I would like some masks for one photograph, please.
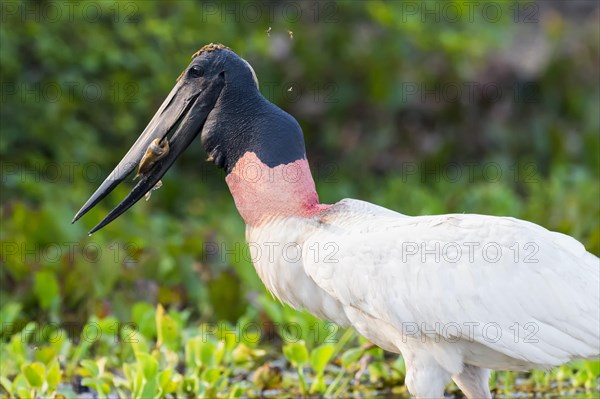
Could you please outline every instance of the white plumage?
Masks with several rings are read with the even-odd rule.
[[[258,227],[247,226],[247,238],[251,247],[260,248],[254,260],[258,273],[270,291],[278,298],[296,308],[304,308],[314,314],[345,326],[352,325],[360,333],[384,349],[402,353],[407,363],[407,387],[418,397],[440,397],[451,377],[469,397],[490,397],[488,385],[489,369],[523,370],[556,366],[576,358],[598,357],[600,350],[600,263],[597,257],[587,252],[579,242],[569,236],[549,231],[535,224],[512,218],[468,214],[410,217],[361,201],[345,199],[313,218],[275,217]],[[275,248],[277,257],[267,256]],[[301,254],[293,249],[301,247]]]

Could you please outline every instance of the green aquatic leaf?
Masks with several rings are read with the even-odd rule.
[[[159,304],[156,309],[156,319],[157,341],[157,346],[164,345],[173,350],[178,349],[180,336],[180,329],[177,321],[168,314],[165,313],[163,306]]]
[[[38,362],[34,362],[34,363],[22,366],[22,371],[25,377],[31,386],[36,388],[40,388],[44,385],[46,369],[43,363]]]
[[[290,343],[284,346],[283,349],[284,356],[291,362],[294,367],[301,367],[305,365],[309,359],[309,354],[304,341],[300,340],[301,341]]]
[[[52,391],[56,390],[57,387],[60,382],[61,376],[61,372],[60,365],[56,359],[51,362],[48,368],[46,375],[46,381],[50,390]]]
[[[310,358],[311,366],[315,372],[315,373],[319,375],[323,373],[334,352],[334,346],[329,344],[324,344],[312,350],[310,354]]]
[[[158,369],[158,361],[152,356],[146,353],[137,353],[136,356],[138,362],[138,366],[142,369],[143,375],[146,380],[151,380],[157,377]]]

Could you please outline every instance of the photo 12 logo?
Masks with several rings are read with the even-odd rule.
[[[540,327],[536,322],[526,322],[522,323],[516,322],[509,324],[492,321],[483,322],[467,321],[465,322],[454,322],[442,323],[438,322],[430,323],[404,322],[401,329],[402,335],[402,340],[405,344],[411,340],[418,340],[423,343],[432,342],[438,343],[442,341],[450,343],[457,343],[461,341],[491,343],[496,343],[502,340],[509,340],[515,343],[536,344],[540,342],[538,335]]]
[[[313,2],[291,1],[270,2],[256,1],[243,2],[237,1],[232,2],[210,1],[201,1],[201,22],[207,22],[212,19],[217,20],[224,23],[228,22],[263,23],[273,23],[277,22],[286,23],[311,22],[334,23],[338,22],[338,6],[337,2],[331,1],[317,1]]]
[[[131,264],[137,262],[136,258],[131,255],[138,251],[138,245],[132,242],[127,243],[115,242],[108,245],[101,245],[92,241],[83,243],[81,242],[54,242],[42,244],[37,243],[10,241],[4,241],[0,244],[1,250],[1,259],[3,263],[12,262],[17,262],[20,264],[54,264],[58,263],[63,259],[71,259],[82,258],[85,262],[92,263],[97,263],[103,260],[117,264]]]
[[[0,22],[5,23],[10,19],[17,19],[21,22],[51,23],[51,24],[77,21],[81,20],[87,23],[94,23],[107,20],[116,23],[137,23],[139,19],[139,5],[133,1],[78,1],[74,0],[52,1],[3,1],[0,2]]]
[[[3,323],[0,336],[5,337],[9,337],[18,334],[21,342],[35,347],[39,345],[56,343],[66,340],[77,343],[81,342],[94,343],[103,340],[107,340],[116,343],[137,343],[139,339],[137,323],[129,322],[120,322],[116,321],[108,324],[96,322],[78,323],[55,323],[53,322],[41,324],[33,323]]]
[[[402,263],[418,262],[423,263],[433,262],[436,263],[465,263],[478,264],[497,263],[503,260],[516,263],[538,263],[539,259],[536,256],[540,250],[539,244],[532,242],[521,243],[515,242],[510,244],[494,242],[441,242],[402,242],[401,250],[402,254]]]
[[[423,23],[473,23],[478,21],[482,21],[488,23],[497,23],[504,19],[509,19],[514,23],[537,23],[539,19],[539,5],[533,1],[524,2],[518,1],[463,1],[459,2],[441,1],[404,1],[399,2],[401,19],[402,23],[406,23],[412,20],[417,20]]]
[[[74,102],[83,101],[87,103],[94,103],[109,100],[114,102],[131,104],[138,102],[139,85],[135,82],[113,82],[107,81],[99,83],[95,82],[67,81],[58,82],[57,81],[28,83],[7,81],[0,84],[0,101],[3,103],[10,101],[17,102],[22,104],[45,103]]]

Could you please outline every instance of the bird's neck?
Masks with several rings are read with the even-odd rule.
[[[292,162],[271,167],[262,162],[254,152],[246,152],[236,163],[230,173],[226,176],[226,180],[235,202],[237,209],[247,225],[256,226],[273,217],[310,217],[326,209],[328,205],[320,204],[307,160],[303,158]]]

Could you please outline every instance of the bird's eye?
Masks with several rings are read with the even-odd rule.
[[[195,65],[191,67],[189,71],[189,75],[194,78],[197,78],[203,76],[204,72],[204,70],[199,66]]]

